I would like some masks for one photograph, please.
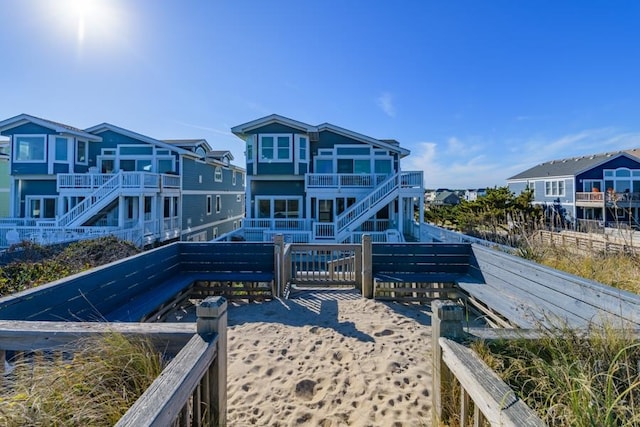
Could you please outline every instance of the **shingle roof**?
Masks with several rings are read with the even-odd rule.
[[[535,166],[507,179],[514,180],[562,176],[574,176],[582,172],[619,156],[624,155],[640,162],[640,149],[631,149],[621,151],[583,156],[556,160],[549,161]]]
[[[0,128],[6,128],[13,127],[20,124],[28,122],[32,122],[53,130],[60,133],[65,133],[65,131],[71,134],[91,140],[101,140],[101,138],[86,131],[72,126],[42,118],[22,113],[19,115],[0,122]]]

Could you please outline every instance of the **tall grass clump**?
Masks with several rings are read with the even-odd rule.
[[[128,409],[161,373],[164,364],[162,355],[155,350],[149,341],[141,339],[129,339],[120,334],[113,333],[103,336],[82,340],[73,345],[72,357],[28,357],[16,362],[14,369],[4,380],[0,396],[0,425],[11,427],[30,425],[35,426],[112,426],[123,416]]]
[[[561,271],[627,291],[640,294],[640,256],[633,253],[603,252],[578,250],[570,245],[558,245],[550,243],[545,243],[531,239],[522,239],[525,243],[518,248],[517,254],[521,257]]]
[[[566,328],[546,331],[540,340],[515,339],[473,343],[474,349],[487,364],[500,375],[507,384],[550,426],[640,426],[640,342],[633,340],[632,335],[612,328],[595,329],[583,334]]]

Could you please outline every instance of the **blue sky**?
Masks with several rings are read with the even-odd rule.
[[[404,170],[424,170],[426,187],[470,188],[505,185],[505,179],[542,161],[640,146],[640,1],[600,1],[488,1],[387,1],[325,0],[321,1],[115,0],[0,0],[1,93],[0,120],[25,112],[85,129],[104,121],[156,138],[205,138],[217,149],[230,149],[238,162],[244,164],[243,143],[229,132],[231,127],[273,113],[312,124],[327,122],[376,138],[395,138],[413,154],[402,162]]]

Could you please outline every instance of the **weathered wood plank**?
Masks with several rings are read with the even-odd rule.
[[[439,342],[442,350],[442,359],[458,380],[487,420],[492,425],[508,427],[541,426],[545,425],[535,412],[516,396],[512,389],[503,381],[470,349],[456,342],[446,338],[440,338]]]
[[[484,248],[474,246],[475,260],[485,282],[500,292],[512,293],[524,302],[530,302],[532,306],[558,314],[567,312],[566,319],[579,322],[575,326],[594,321],[599,323],[606,319],[610,322],[615,318],[622,319],[640,325],[640,296],[626,293],[621,290],[619,294],[612,288],[551,269],[528,261]]]
[[[115,427],[159,426],[169,426],[175,421],[185,404],[196,388],[217,354],[217,335],[206,340],[199,335],[195,335],[168,365],[160,375],[117,423]]]
[[[128,323],[74,322],[56,322],[0,320],[0,349],[18,351],[50,350],[67,346],[71,343],[85,337],[114,332],[123,334],[127,336],[138,336],[150,338],[158,348],[162,350],[166,348],[170,353],[175,354],[188,342],[196,331],[194,323],[164,323],[150,324]]]

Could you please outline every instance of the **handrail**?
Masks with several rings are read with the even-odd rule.
[[[97,203],[102,200],[122,185],[122,173],[118,173],[108,180],[100,187],[61,217],[57,219],[57,226],[67,226],[87,211]]]
[[[398,173],[390,177],[370,193],[364,198],[350,207],[337,217],[336,222],[336,237],[340,236],[346,232],[347,228],[353,225],[355,221],[361,219],[364,215],[371,214],[371,210],[376,204],[380,203],[393,194],[394,190],[398,189],[399,182],[401,174]]]
[[[464,319],[464,310],[462,306],[451,301],[434,300],[432,304],[432,333],[433,391],[432,425],[437,425],[448,422],[454,411],[458,413],[462,421],[462,425],[466,425],[468,418],[473,416],[474,425],[483,425],[485,420],[492,426],[518,427],[523,426],[540,427],[545,425],[535,412],[516,396],[512,389],[471,350],[456,342],[465,338],[466,334],[463,329]],[[460,383],[461,395],[456,401],[453,397],[454,383]],[[470,412],[470,401],[474,403],[476,410],[472,415]],[[455,411],[452,406],[459,404],[459,410]]]
[[[6,350],[25,352],[59,350],[69,352],[69,345],[82,337],[117,332],[129,336],[147,336],[159,350],[175,356],[163,370],[161,374],[138,399],[118,422],[115,426],[161,426],[174,425],[177,420],[188,418],[192,421],[190,425],[226,425],[227,375],[226,371],[227,339],[227,302],[222,296],[205,298],[196,308],[197,321],[195,329],[193,324],[157,323],[44,322],[0,320],[0,363],[5,364]]]

